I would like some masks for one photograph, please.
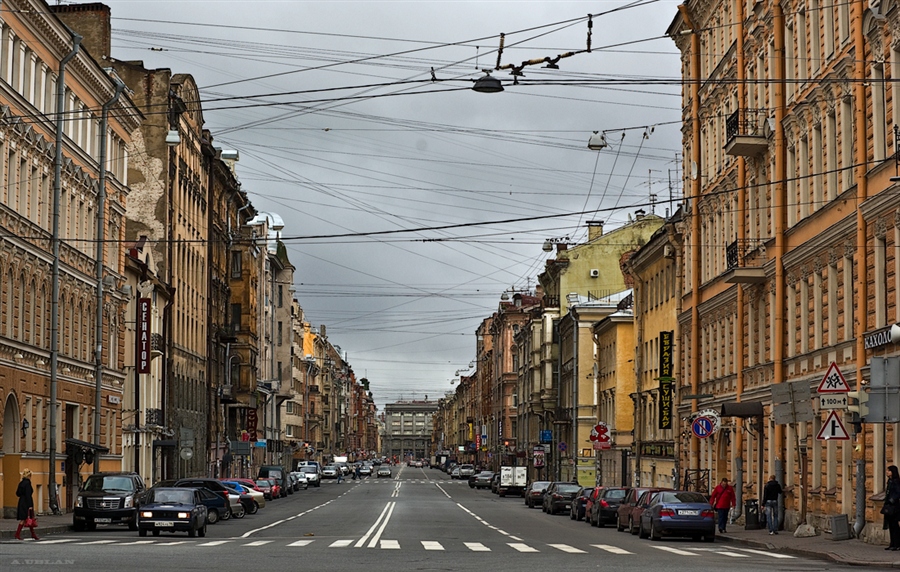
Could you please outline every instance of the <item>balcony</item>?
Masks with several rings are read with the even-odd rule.
[[[736,156],[755,157],[764,153],[768,150],[767,131],[770,131],[770,118],[767,118],[767,109],[739,109],[730,115],[726,120],[726,140],[725,151],[727,155]]]
[[[747,266],[748,261],[754,262],[765,260],[765,248],[762,239],[738,239],[726,246],[726,260],[727,268],[724,278],[724,282],[732,284],[760,284],[766,282],[766,272],[762,266]]]
[[[541,299],[541,304],[543,308],[559,308],[560,304],[559,296],[550,296],[544,295]]]

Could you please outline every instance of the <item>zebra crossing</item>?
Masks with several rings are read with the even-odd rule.
[[[600,554],[623,556],[632,556],[636,554],[635,550],[607,544],[592,544],[584,546],[556,543],[543,544],[518,541],[512,542],[487,544],[480,542],[466,542],[429,540],[403,541],[387,539],[381,539],[375,548],[385,550],[462,551],[481,552],[498,552],[509,550],[523,554],[555,553],[560,552],[573,555]],[[42,540],[40,544],[65,544],[69,546],[112,547],[139,546],[179,546],[189,548],[206,548],[230,546],[248,548],[273,547],[339,549],[352,548],[357,539],[320,539],[306,538],[298,540],[278,539],[251,540],[243,538],[212,540],[199,539],[183,540],[156,539],[152,540],[83,540],[75,538],[59,538],[50,540]],[[680,544],[676,546],[656,545],[641,546],[641,551],[667,556],[698,557],[716,555],[734,559],[768,557],[774,559],[795,559],[795,556],[756,549],[736,547],[698,547]]]

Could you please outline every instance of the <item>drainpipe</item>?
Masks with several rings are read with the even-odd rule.
[[[56,121],[52,223],[52,280],[51,299],[50,386],[49,439],[49,470],[48,479],[50,487],[50,508],[54,514],[60,514],[56,478],[58,382],[59,309],[60,251],[59,220],[60,216],[62,151],[63,139],[63,123],[65,119],[65,70],[67,63],[78,54],[82,36],[73,32],[73,50],[60,61],[57,86]]]
[[[95,356],[95,396],[94,427],[93,436],[95,445],[100,446],[100,429],[102,398],[102,385],[103,363],[102,359],[103,345],[103,279],[104,247],[107,243],[104,239],[106,198],[107,152],[107,138],[108,114],[110,107],[116,103],[125,87],[124,83],[113,73],[112,78],[115,84],[114,96],[102,106],[100,128],[98,212],[97,224],[96,265],[97,292],[96,301],[95,334],[96,351]],[[99,452],[95,456],[95,469],[99,468]]]

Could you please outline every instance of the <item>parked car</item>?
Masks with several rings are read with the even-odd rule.
[[[73,527],[75,531],[94,530],[97,524],[127,524],[130,530],[137,530],[137,511],[140,506],[146,487],[141,476],[133,472],[100,472],[89,476],[75,498],[73,514]]]
[[[341,473],[340,468],[335,465],[326,465],[322,470],[322,477],[326,479],[337,479],[339,473]]]
[[[281,498],[287,496],[282,491],[281,485],[279,480],[272,477],[268,477],[267,479],[271,485],[273,499],[277,498]]]
[[[264,508],[266,504],[265,494],[256,488],[252,488],[241,481],[231,481],[223,480],[223,484],[230,486],[250,496],[253,502],[253,506],[249,509],[245,506],[245,508],[249,514],[255,514],[259,508]]]
[[[307,477],[305,472],[300,471],[295,471],[291,473],[290,472],[291,478],[295,480],[296,490],[301,490],[299,489],[307,490],[309,485]]]
[[[207,530],[207,519],[208,509],[201,501],[199,489],[177,488],[156,488],[146,496],[144,505],[140,507],[138,514],[138,536],[145,537],[150,530],[154,536],[158,536],[162,532],[187,532],[189,537],[205,537]]]
[[[298,467],[299,471],[305,474],[308,484],[315,487],[319,487],[321,484],[321,471],[318,465],[305,465]]]
[[[458,466],[453,468],[450,474],[451,479],[459,479],[460,477],[460,467]]]
[[[499,495],[499,490],[501,475],[498,471],[492,478],[490,486],[491,492]]]
[[[459,479],[464,479],[462,478],[469,479],[467,478],[476,474],[474,465],[470,464],[462,464],[459,468]]]
[[[544,512],[553,515],[557,514],[561,510],[568,510],[572,501],[581,488],[578,484],[569,482],[553,482],[547,489],[543,497],[543,501],[542,505]]]
[[[570,504],[570,518],[573,520],[579,521],[585,518],[586,512],[586,504],[589,497],[597,491],[601,487],[583,487],[577,492],[575,497]]]
[[[710,507],[708,499],[702,493],[687,491],[663,491],[653,495],[648,505],[642,513],[639,528],[639,537],[644,538],[648,537],[652,540],[657,540],[665,536],[691,536],[695,540],[702,538],[709,543],[715,540],[716,520],[716,512]]]
[[[263,492],[265,500],[271,500],[274,498],[273,491],[273,483],[267,479],[261,479],[256,481],[256,484],[259,490]]]
[[[172,486],[177,487],[201,488],[206,490],[215,495],[219,496],[224,500],[223,507],[215,506],[205,503],[210,511],[215,510],[218,514],[215,516],[208,514],[208,520],[210,524],[214,524],[218,519],[227,520],[231,518],[232,514],[231,506],[237,505],[242,510],[243,508],[238,497],[234,499],[229,498],[230,490],[222,483],[214,478],[187,478],[177,480]]]
[[[244,517],[248,513],[252,514],[256,512],[256,504],[253,499],[253,497],[246,493],[240,488],[229,484],[223,483],[229,490],[229,499],[232,512],[232,516],[239,519]]]
[[[627,487],[607,487],[602,490],[597,499],[592,505],[589,520],[593,526],[603,527],[607,524],[613,524],[616,522],[618,509],[630,489]]]
[[[482,471],[474,476],[474,480],[471,486],[478,489],[485,488],[490,488],[494,473],[490,471]]]
[[[525,504],[530,508],[534,508],[538,505],[543,505],[543,498],[544,494],[551,483],[550,481],[534,481],[526,487],[525,496]]]
[[[621,503],[618,511],[617,530],[621,531],[626,529],[632,534],[638,535],[641,515],[643,511],[652,499],[652,495],[663,490],[672,490],[670,489],[641,487],[630,490],[625,500]]]
[[[392,475],[390,466],[383,463],[378,469],[376,474],[376,478],[386,477],[390,479]]]
[[[231,517],[230,501],[222,495],[205,488],[196,488],[200,495],[200,499],[207,509],[207,524],[215,524],[221,520],[227,520]],[[181,488],[193,488],[191,487],[178,487]]]
[[[281,497],[285,497],[289,494],[293,494],[293,489],[290,484],[288,473],[283,467],[276,465],[264,465],[259,468],[257,478],[274,478],[278,481],[279,489],[279,494]]]
[[[591,494],[587,498],[585,502],[585,517],[584,521],[590,524],[591,522],[590,518],[594,505],[598,504],[599,498],[606,487],[595,487]]]

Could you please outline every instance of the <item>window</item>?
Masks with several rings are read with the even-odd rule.
[[[231,251],[231,278],[240,278],[242,275],[242,251]]]
[[[278,291],[277,295],[278,299],[278,307],[283,307],[283,285],[278,285]]]
[[[241,304],[231,304],[231,315],[230,324],[232,328],[236,331],[240,329],[241,323],[241,319],[242,311]]]
[[[283,346],[283,322],[279,321],[277,324],[276,341],[278,346]]]

